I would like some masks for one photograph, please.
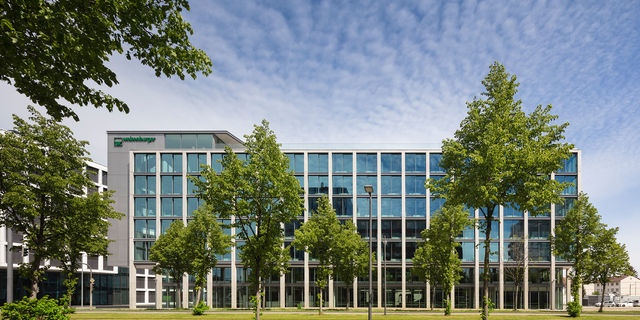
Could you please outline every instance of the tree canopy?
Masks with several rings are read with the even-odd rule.
[[[572,145],[562,142],[564,132],[569,123],[553,124],[557,117],[551,113],[551,104],[544,107],[539,105],[528,115],[522,109],[522,101],[514,99],[519,85],[515,75],[508,74],[503,65],[495,62],[482,82],[485,91],[481,94],[485,99],[475,97],[472,102],[467,102],[468,113],[456,131],[453,139],[444,139],[442,145],[442,159],[439,164],[445,173],[443,179],[429,179],[426,185],[434,195],[444,198],[453,205],[461,204],[479,209],[485,222],[480,227],[485,233],[485,252],[483,282],[483,317],[488,317],[488,290],[491,222],[495,219],[496,208],[500,205],[528,211],[530,215],[537,215],[548,210],[548,204],[559,202],[559,194],[568,185],[549,179],[549,175],[562,167],[562,161],[569,158]]]
[[[177,284],[176,296],[177,308],[181,308],[183,276],[192,270],[193,248],[189,246],[188,239],[186,235],[187,230],[182,220],[174,220],[164,234],[160,235],[150,249],[149,260],[153,261],[157,264],[153,268],[154,272],[158,274],[168,274]]]
[[[90,105],[128,112],[130,107],[123,101],[101,90],[99,86],[111,87],[118,82],[116,75],[107,64],[114,54],[122,54],[129,60],[135,58],[141,63],[154,69],[156,76],[164,75],[168,77],[176,75],[182,79],[187,75],[195,78],[198,73],[210,74],[212,64],[208,56],[190,43],[189,36],[193,34],[193,29],[181,14],[190,9],[188,0],[169,0],[147,1],[123,0],[87,1],[55,0],[51,1],[39,0],[29,1],[10,0],[0,2],[0,80],[7,82],[34,102],[46,108],[48,114],[58,120],[69,116],[79,121],[77,114],[61,101],[82,106]]]

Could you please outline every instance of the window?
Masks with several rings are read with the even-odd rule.
[[[406,237],[409,238],[421,238],[421,233],[425,228],[426,230],[426,221],[424,220],[406,220]]]
[[[435,213],[438,212],[439,209],[442,208],[446,200],[442,198],[431,198],[430,201],[430,216],[434,216]]]
[[[425,195],[426,193],[425,183],[426,177],[424,176],[405,176],[406,192],[406,194],[411,195]]]
[[[198,189],[194,182],[190,179],[192,178],[187,177],[187,193],[190,194],[197,194],[199,190]],[[197,175],[199,176],[194,176],[192,177],[196,177],[201,181],[206,181],[206,179],[202,176]]]
[[[556,175],[555,180],[561,183],[571,183],[573,184],[569,186],[564,189],[561,194],[564,195],[576,195],[577,193],[577,177],[575,176],[557,176]]]
[[[188,216],[192,216],[197,209],[204,204],[204,200],[197,198],[193,197],[189,197],[188,199],[187,197],[187,214]]]
[[[394,154],[383,153],[381,156],[381,173],[394,173],[398,172],[398,173],[402,171],[401,154]]]
[[[407,153],[405,156],[405,171],[408,173],[422,173],[426,172],[426,155],[424,154]]]
[[[524,258],[524,243],[522,242],[504,242],[504,260],[513,262],[514,261],[518,262],[522,262]]]
[[[429,156],[429,162],[430,172],[433,173],[444,173],[443,169],[440,165],[440,163],[442,159],[442,154],[432,153]]]
[[[333,173],[353,173],[353,155],[350,153],[333,153],[332,156],[332,169]]]
[[[287,238],[293,238],[295,235],[295,230],[299,229],[304,221],[298,220],[294,220],[292,221],[284,224],[284,237]]]
[[[333,194],[336,195],[349,195],[354,193],[352,193],[353,183],[353,177],[351,176],[335,176],[335,174],[332,178],[333,182]]]
[[[333,201],[333,207],[336,212],[337,217],[338,216],[352,216],[353,214],[353,202],[352,198],[351,198],[334,197],[332,203]]]
[[[154,220],[140,219],[134,220],[134,238],[144,238],[155,239],[156,221]]]
[[[301,192],[305,191],[304,190],[304,176],[295,176],[296,180],[297,179],[301,189],[302,189]]]
[[[358,153],[356,157],[357,157],[357,173],[377,173],[377,154],[373,153],[374,154],[368,154]]]
[[[327,173],[328,171],[328,155],[326,154],[310,153],[308,155],[308,172],[319,173]]]
[[[369,215],[369,198],[357,198],[357,216],[360,217],[368,217]],[[377,200],[376,198],[372,198],[371,205],[372,216],[377,218]]]
[[[102,184],[104,185],[108,185],[108,173],[106,171],[102,171]]]
[[[550,235],[550,220],[529,220],[528,223],[529,235],[529,239],[548,239]]]
[[[358,219],[357,222],[357,230],[360,235],[364,238],[368,238],[369,226],[369,220],[367,219]],[[377,234],[377,221],[374,219],[372,222],[372,233],[374,237],[375,238]],[[372,251],[375,252],[375,250]]]
[[[211,166],[214,172],[218,172],[218,173],[222,171],[222,164],[221,162],[223,158],[224,154],[218,153],[214,153],[210,155],[212,159],[211,162]]]
[[[327,194],[328,192],[328,176],[308,176],[308,192],[310,195],[317,194]]]
[[[300,174],[304,173],[304,154],[300,153],[294,154],[289,154],[291,153],[285,155],[289,158],[289,170],[291,170],[295,172]]]
[[[489,258],[490,262],[498,262],[499,260],[499,243],[497,242],[491,242],[490,245],[490,254]],[[485,246],[484,242],[481,241],[478,248],[479,252],[479,261],[484,261],[485,251]]]
[[[475,235],[475,229],[473,225],[471,225],[467,227],[463,230],[463,232],[456,238],[461,239],[474,239]]]
[[[156,214],[156,198],[134,198],[134,216],[147,217],[154,217]]]
[[[134,194],[143,194],[154,195],[156,190],[156,176],[134,176]]]
[[[381,179],[381,190],[382,194],[389,195],[402,195],[401,176],[382,176]]]
[[[99,183],[99,173],[98,169],[87,167],[86,170],[86,172],[89,178],[92,181],[96,183]]]
[[[493,220],[491,224],[491,231],[490,238],[493,239],[499,239],[499,235],[500,221],[496,220]],[[485,230],[486,223],[487,223],[485,219],[480,219],[479,221],[478,219],[479,229],[479,239],[483,240],[484,239],[486,238],[486,233],[482,230]]]
[[[182,172],[182,154],[161,154],[161,172],[166,173],[178,173]]]
[[[414,255],[415,257],[415,252],[417,248],[417,243],[415,242],[406,242],[406,259],[409,260],[413,259]]]
[[[576,173],[577,171],[577,157],[575,153],[572,153],[569,159],[565,160],[563,160],[562,164],[562,168],[557,171],[559,173]]]
[[[569,211],[574,207],[575,198],[563,198],[564,202],[560,204],[556,204],[555,209],[555,215],[558,217],[562,217],[566,216]]]
[[[161,219],[161,234],[165,234],[170,227],[171,224],[176,221],[182,221],[178,219]]]
[[[182,176],[162,176],[161,179],[161,194],[173,194],[177,195],[182,193]]]
[[[181,217],[182,215],[182,198],[161,198],[161,216],[168,216]]]
[[[475,258],[475,246],[473,242],[462,242],[460,247],[458,247],[459,253],[459,258],[464,262],[473,262]]]
[[[383,251],[384,257],[386,261],[401,261],[402,257],[402,243],[400,242],[394,242],[388,241],[385,248],[384,243],[381,243]],[[414,248],[413,253],[415,253],[415,249]],[[407,243],[407,246],[409,246],[409,243]],[[383,222],[383,227],[384,225],[384,220]],[[414,254],[410,257],[412,258]]]
[[[213,134],[165,134],[165,149],[213,149]]]
[[[381,198],[381,215],[384,217],[402,217],[402,198]]]
[[[197,154],[191,153],[192,154],[187,154],[187,172],[199,172],[202,170],[201,165],[206,165],[207,163],[206,155],[205,153],[201,153]]]
[[[285,242],[285,247],[289,246],[290,261],[304,261],[304,250],[297,250],[293,245],[292,247],[291,242]]]
[[[364,186],[369,185],[373,186],[373,191],[372,195],[375,195],[377,192],[377,177],[375,176],[368,176],[358,175],[356,179],[357,179],[357,189],[356,193],[359,195],[367,195],[369,194],[365,191]]]
[[[134,159],[134,172],[139,173],[154,173],[156,165],[156,154],[135,154]]]
[[[426,217],[426,198],[406,198],[405,203],[406,209],[405,207],[407,217]]]
[[[550,242],[529,242],[528,247],[529,245],[529,258],[533,261],[550,261]]]
[[[150,249],[154,242],[150,241],[134,241],[134,260],[137,261],[147,261]]]
[[[505,239],[522,239],[524,236],[524,221],[522,220],[506,220],[502,223],[504,223],[504,235]]]
[[[503,207],[503,213],[504,217],[523,217],[523,213],[520,209],[520,207],[516,204],[508,204],[504,206]]]

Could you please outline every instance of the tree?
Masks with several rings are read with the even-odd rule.
[[[264,120],[260,125],[255,125],[253,133],[245,137],[246,141],[244,145],[247,156],[246,162],[241,161],[229,146],[225,148],[226,153],[221,162],[223,169],[220,175],[208,167],[201,172],[206,181],[202,182],[194,180],[202,199],[224,219],[235,217],[232,225],[236,231],[236,238],[242,241],[240,257],[245,268],[252,269],[248,279],[255,294],[256,302],[255,306],[256,318],[260,317],[261,294],[264,281],[275,274],[281,274],[287,271],[289,256],[288,249],[283,247],[283,230],[280,224],[292,221],[302,212],[302,202],[299,195],[300,185],[289,168],[289,158],[280,151],[274,132],[269,129],[268,121]]]
[[[195,287],[197,291],[194,305],[197,306],[202,296],[202,291],[205,284],[207,276],[217,263],[216,255],[222,255],[230,252],[231,240],[231,236],[224,233],[214,214],[205,205],[195,212],[193,219],[187,226],[185,234],[185,243],[192,254],[193,258],[189,273],[195,276]]]
[[[158,274],[167,274],[174,280],[177,285],[176,295],[177,293],[177,308],[181,308],[181,303],[183,276],[191,270],[194,257],[193,249],[187,242],[187,238],[186,234],[187,230],[182,220],[174,220],[164,234],[160,235],[150,249],[149,260],[156,262],[156,264],[153,268],[154,272]]]
[[[340,233],[336,237],[334,250],[337,257],[335,265],[333,266],[336,279],[342,280],[347,287],[353,286],[355,277],[368,276],[369,256],[369,248],[368,244],[357,232],[356,226],[350,221],[346,221],[342,226]],[[347,290],[347,301],[346,308],[348,311],[351,291]],[[372,262],[375,263],[375,252],[373,252]]]
[[[67,288],[67,292],[64,298],[66,304],[70,305],[77,281],[76,270],[81,267],[81,258],[83,252],[89,255],[98,256],[98,255],[107,256],[109,253],[107,249],[109,244],[112,240],[107,240],[107,235],[110,224],[107,219],[121,219],[124,215],[115,211],[111,205],[114,201],[110,199],[113,191],[105,191],[101,193],[92,193],[84,197],[77,197],[73,199],[71,208],[62,219],[66,228],[66,232],[61,237],[64,243],[56,257],[61,263],[65,279],[64,281]]]
[[[508,74],[502,64],[496,62],[490,66],[490,72],[482,82],[486,90],[482,94],[486,99],[474,98],[473,102],[467,102],[468,112],[452,139],[443,140],[441,166],[445,173],[444,179],[429,179],[426,185],[435,194],[445,198],[454,205],[462,204],[479,209],[485,221],[480,227],[485,233],[484,245],[483,303],[482,314],[483,318],[488,317],[489,269],[491,222],[496,219],[495,215],[497,206],[502,205],[526,210],[534,216],[548,210],[548,204],[558,202],[560,192],[569,185],[549,179],[551,173],[561,168],[562,161],[569,158],[572,145],[559,142],[564,138],[563,134],[568,124],[552,125],[557,116],[550,114],[551,104],[543,108],[540,104],[529,114],[523,113],[520,100],[514,100],[518,85],[515,75]]]
[[[616,235],[619,228],[602,228],[596,236],[593,246],[589,249],[591,260],[587,271],[586,278],[587,283],[598,283],[602,286],[601,301],[599,312],[603,311],[604,300],[606,285],[612,277],[625,275],[631,273],[631,266],[629,260],[629,256],[626,249],[626,246],[617,242]]]
[[[504,269],[505,276],[513,282],[515,288],[513,309],[517,311],[519,302],[518,300],[520,291],[523,287],[524,283],[524,278],[527,264],[529,260],[528,256],[524,253],[524,244],[521,238],[515,238],[505,250],[508,250],[510,261],[506,261]]]
[[[587,195],[581,192],[574,204],[573,208],[569,210],[565,218],[559,221],[554,230],[555,235],[551,239],[551,244],[555,255],[564,259],[572,263],[573,267],[572,275],[571,292],[573,299],[572,304],[567,308],[576,309],[581,305],[580,300],[580,289],[588,270],[592,260],[590,247],[591,249],[596,242],[597,236],[605,226],[600,221],[601,217],[598,215],[597,210],[589,201]],[[579,310],[576,311],[575,317],[579,315]]]
[[[102,219],[121,217],[110,208],[109,194],[95,195],[82,199],[84,188],[91,186],[92,182],[83,171],[87,153],[85,147],[88,142],[75,140],[70,129],[50,119],[44,117],[32,107],[27,107],[31,113],[30,123],[14,115],[14,130],[0,135],[0,224],[24,235],[23,246],[28,248],[32,258],[29,262],[21,265],[21,273],[29,282],[30,298],[37,298],[40,282],[47,267],[40,264],[48,259],[59,259],[68,263],[77,263],[78,250],[83,250],[104,253],[106,230],[110,224]],[[85,230],[75,230],[80,223]]]
[[[446,205],[432,217],[430,227],[422,231],[421,236],[423,240],[419,242],[419,246],[413,259],[414,268],[421,278],[431,280],[435,283],[439,283],[442,287],[445,298],[445,315],[450,315],[451,311],[451,293],[453,286],[459,282],[462,270],[460,266],[460,260],[456,248],[460,246],[456,239],[464,230],[473,223],[468,219],[469,212],[465,210],[463,205],[452,206]]]
[[[168,77],[176,75],[182,79],[187,75],[195,78],[197,73],[210,74],[212,64],[208,56],[201,50],[194,48],[188,39],[193,33],[191,25],[183,20],[182,11],[190,9],[187,0],[137,1],[132,0],[120,1],[110,0],[93,2],[62,0],[46,1],[42,0],[25,1],[7,0],[0,5],[0,58],[0,80],[8,82],[34,102],[46,108],[48,114],[57,120],[70,116],[78,121],[78,116],[70,107],[62,104],[61,100],[82,106],[90,105],[128,112],[130,107],[124,102],[88,84],[91,83],[111,87],[118,82],[116,75],[106,64],[114,54],[123,54],[129,60],[136,58],[143,64],[154,69],[156,76],[163,74]]]
[[[336,237],[341,233],[341,227],[334,210],[326,196],[323,196],[318,202],[318,206],[317,210],[308,221],[295,231],[295,239],[291,244],[298,250],[306,250],[313,258],[318,260],[318,265],[316,271],[316,284],[320,290],[319,299],[319,314],[322,314],[323,306],[323,291],[328,284],[328,282],[333,276],[333,269],[337,262]]]

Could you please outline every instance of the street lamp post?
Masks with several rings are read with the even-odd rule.
[[[387,314],[387,294],[386,267],[386,254],[387,238],[383,237],[383,284],[383,288],[384,296],[383,294],[384,312],[385,317]]]
[[[368,307],[368,320],[372,320],[372,240],[373,236],[372,231],[372,201],[373,185],[364,185],[365,192],[369,193],[369,268],[369,272]]]
[[[90,285],[89,289],[90,299],[89,309],[91,310],[93,306],[92,300],[94,281],[95,281],[92,275],[92,269],[90,265],[86,263],[82,262],[81,265],[82,266],[86,265],[89,268],[90,272]],[[81,307],[85,306],[84,305],[84,267],[82,267],[81,270]]]

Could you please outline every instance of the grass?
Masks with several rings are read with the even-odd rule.
[[[203,316],[194,316],[189,313],[148,312],[114,313],[105,313],[87,312],[85,313],[76,313],[72,315],[71,319],[189,319],[196,320],[205,319],[228,320],[243,320],[252,319],[254,315],[247,313],[210,313]],[[345,313],[320,315],[316,314],[290,314],[274,313],[264,312],[261,318],[265,320],[298,320],[302,317],[306,319],[324,319],[328,320],[359,319],[367,319],[367,313],[353,314]],[[372,318],[377,319],[399,320],[402,319],[448,319],[452,320],[469,319],[480,319],[479,314],[459,315],[454,315],[446,317],[441,314],[423,314],[419,315],[401,314],[390,314],[386,316],[379,314],[374,314]],[[565,320],[572,319],[565,316],[547,315],[543,314],[531,315],[508,315],[492,314],[490,318],[496,320],[517,319]],[[605,320],[631,318],[620,315],[604,315],[586,314],[577,319],[598,320]]]

